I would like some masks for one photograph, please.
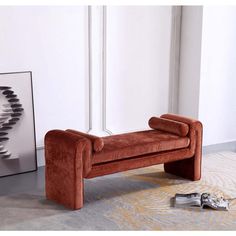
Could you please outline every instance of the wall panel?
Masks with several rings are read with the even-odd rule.
[[[114,133],[118,133],[133,130],[147,128],[147,122],[150,116],[159,115],[168,111],[168,101],[170,53],[171,17],[171,6],[133,7],[108,7],[106,11],[106,56],[105,75],[106,85],[105,89],[106,97],[106,115],[106,128]]]
[[[204,145],[211,145],[236,141],[236,98],[235,94],[236,88],[236,53],[235,55],[236,47],[235,40],[236,42],[236,6],[224,6],[219,7],[215,6],[207,6],[203,8],[202,50],[200,92],[199,115],[199,119],[203,122],[204,130]]]

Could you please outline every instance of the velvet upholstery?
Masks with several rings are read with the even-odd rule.
[[[203,130],[202,123],[199,121],[191,118],[183,117],[178,115],[172,114],[165,114],[160,117],[165,118],[171,120],[182,122],[189,125],[189,131],[190,129],[188,136],[189,136],[191,141],[190,146],[190,150],[192,155],[192,159],[185,160],[169,163],[164,164],[164,168],[166,172],[186,178],[193,180],[200,180],[201,176],[201,172],[202,152],[202,142]]]
[[[127,170],[134,169],[164,163],[164,170],[169,173],[177,175],[192,180],[200,180],[201,174],[202,124],[198,121],[193,119],[172,114],[166,114],[161,116],[161,125],[158,123],[158,130],[155,129],[110,136],[101,138],[88,134],[72,130],[53,130],[48,132],[45,136],[46,182],[46,195],[47,199],[53,200],[71,209],[80,209],[83,205],[83,179],[95,177]],[[188,125],[188,132],[185,126]],[[170,128],[168,124],[172,124]],[[178,129],[182,130],[176,132]]]
[[[123,134],[117,135],[108,136],[103,138],[104,143],[104,147],[102,151],[98,153],[94,153],[92,160],[92,164],[100,163],[118,160],[142,155],[146,154],[178,149],[185,148],[189,146],[190,140],[188,137],[179,137],[179,136],[164,132],[155,130],[145,130],[147,131],[142,131]]]
[[[188,148],[183,148],[185,149],[181,149],[173,151],[169,151],[157,153],[152,153],[147,155],[143,155],[131,158],[124,159],[122,160],[103,163],[93,165],[91,172],[84,178],[91,178],[108,174],[111,174],[123,171],[140,168],[158,164],[181,160],[183,159],[190,158],[191,154]]]
[[[187,124],[177,121],[167,119],[163,118],[155,117],[151,117],[153,118],[150,118],[148,123],[149,123],[150,128],[158,130],[167,132],[172,133],[176,135],[184,137],[188,134],[189,130],[189,126]]]
[[[93,149],[95,152],[99,152],[103,149],[104,145],[103,139],[94,135],[89,134],[81,132],[74,130],[68,129],[65,131],[72,133],[82,136],[89,139],[91,142]]]
[[[57,130],[52,130],[47,133],[45,137],[45,146],[46,168],[45,172],[46,184],[46,195],[47,199],[51,199],[68,207],[74,209],[78,209],[82,207],[83,203],[83,174],[89,172],[91,168],[91,146],[90,142],[81,136],[76,135],[68,132]]]

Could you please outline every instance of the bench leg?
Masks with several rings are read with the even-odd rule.
[[[169,173],[178,176],[195,181],[200,180],[201,176],[201,159],[193,157],[191,158],[190,158],[178,161],[167,163],[164,164],[164,169],[166,173]]]
[[[57,175],[54,170],[53,176],[49,173],[52,173],[50,169],[46,169],[46,199],[51,200],[63,205],[68,208],[75,210],[79,209],[83,207],[83,204],[84,186],[82,177],[79,182],[77,177],[77,179],[76,183],[70,179],[61,179],[61,173],[59,178],[57,178]]]

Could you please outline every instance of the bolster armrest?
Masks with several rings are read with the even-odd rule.
[[[187,124],[177,121],[167,119],[163,118],[155,117],[153,117],[149,119],[149,126],[153,129],[154,129],[171,133],[175,134],[179,136],[185,137],[188,133],[189,131],[189,127]]]
[[[187,162],[184,164],[182,160],[181,162],[172,164],[170,163],[165,166],[164,167],[167,172],[183,176],[186,176],[186,174],[191,177],[192,180],[198,180],[201,178],[202,146],[202,141],[203,127],[201,122],[197,120],[190,118],[178,115],[172,114],[165,114],[160,117],[167,119],[182,122],[189,125],[189,131],[188,136],[190,139],[190,145],[189,149],[190,153],[193,157],[193,159],[191,159]],[[187,173],[189,169],[193,171],[191,173]],[[189,168],[191,166],[195,167],[193,169]]]
[[[99,152],[103,149],[104,145],[103,139],[97,136],[88,134],[86,133],[80,132],[75,130],[67,129],[66,131],[83,137],[89,139],[91,141],[93,149],[95,152]]]
[[[197,126],[201,126],[202,128],[202,125],[200,121],[192,118],[179,115],[175,114],[174,114],[168,113],[170,114],[164,114],[159,117],[164,118],[170,120],[181,122],[192,126],[192,125]]]
[[[196,154],[195,151],[200,153],[199,154],[201,157],[202,141],[202,134],[203,130],[202,123],[199,121],[195,119],[190,118],[179,115],[173,114],[165,114],[160,117],[163,118],[170,120],[181,122],[186,124],[189,125],[189,131],[188,136],[190,139],[190,149],[193,154]]]

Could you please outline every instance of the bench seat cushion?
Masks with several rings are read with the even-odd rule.
[[[93,153],[92,164],[95,164],[107,162],[123,159],[142,155],[152,153],[166,151],[171,150],[175,150],[188,147],[190,143],[190,139],[187,137],[181,137],[176,135],[161,131],[155,130],[145,130],[147,131],[142,131],[109,136],[103,138],[104,146],[102,151]]]

